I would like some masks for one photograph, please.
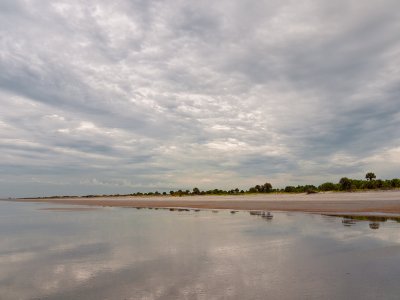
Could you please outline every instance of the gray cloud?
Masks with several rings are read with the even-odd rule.
[[[310,1],[303,3],[292,1],[228,1],[192,3],[181,1],[119,1],[110,3],[103,1],[29,1],[2,1],[0,11],[0,102],[1,196],[20,196],[34,194],[121,192],[151,189],[237,187],[244,188],[267,179],[276,186],[309,182],[316,184],[326,180],[336,181],[343,175],[359,177],[369,170],[375,170],[381,178],[396,176],[400,161],[396,154],[400,151],[399,60],[399,4],[395,1],[374,1],[362,4],[356,1]]]

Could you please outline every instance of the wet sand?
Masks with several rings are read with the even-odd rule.
[[[216,209],[249,210],[292,211],[319,213],[378,213],[389,213],[400,215],[400,190],[394,191],[383,191],[363,192],[341,193],[342,192],[310,194],[266,194],[223,196],[185,196],[181,197],[163,196],[135,197],[131,196],[111,197],[100,197],[86,198],[82,197],[62,198],[34,199],[18,199],[12,201],[29,202],[39,202],[69,205],[77,205],[117,207],[160,208],[179,208]]]
[[[97,207],[48,207],[46,208],[41,208],[38,210],[53,211],[71,212],[80,211],[89,211],[96,210],[99,208]]]

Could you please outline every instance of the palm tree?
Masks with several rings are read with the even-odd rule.
[[[376,175],[372,172],[368,172],[365,176],[366,179],[370,181],[371,181],[376,178]]]

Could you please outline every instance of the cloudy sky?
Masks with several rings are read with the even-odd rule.
[[[400,177],[400,3],[396,0],[353,1],[349,0],[327,1],[318,0],[302,1],[279,0],[259,1],[201,1],[157,0],[77,1],[1,0],[0,5],[0,196],[106,193],[194,188],[245,188],[268,181],[277,187],[293,184],[336,182],[343,176],[362,178],[367,171],[374,171],[380,179]]]

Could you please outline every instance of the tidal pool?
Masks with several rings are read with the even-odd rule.
[[[75,206],[59,206],[42,203],[20,203],[0,201],[0,299],[209,299],[400,299],[400,223],[389,220],[385,222],[375,221],[379,226],[358,220],[342,222],[342,218],[299,213],[273,213],[273,219],[266,219],[248,212],[212,211],[173,211],[157,209],[105,208],[77,210]]]

